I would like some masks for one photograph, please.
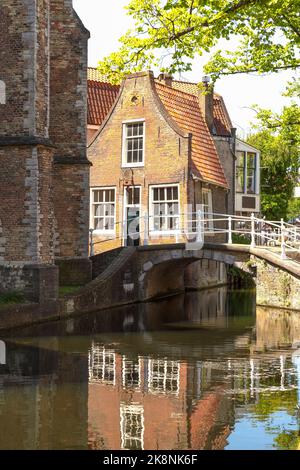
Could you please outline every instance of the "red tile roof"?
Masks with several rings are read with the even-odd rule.
[[[88,113],[87,120],[88,124],[92,125],[96,125],[100,126],[108,114],[114,103],[119,92],[120,86],[118,85],[112,85],[108,83],[99,81],[92,80],[88,80]]]
[[[218,94],[214,93],[214,104],[213,108],[214,126],[215,135],[224,136],[230,136],[231,132],[232,124],[224,101],[222,97]],[[173,88],[175,88],[184,92],[192,94],[198,97],[199,95],[199,86],[195,83],[173,80],[172,84]]]
[[[106,78],[99,72],[97,68],[89,67],[88,66],[87,73],[87,79],[90,80],[98,81],[103,82],[107,82]]]
[[[214,126],[216,135],[222,136],[226,136],[231,135],[232,123],[222,96],[218,95],[219,94],[214,93],[214,103],[213,108],[214,122]]]
[[[204,181],[217,184],[228,188],[228,186],[224,172],[211,135],[200,110],[198,98],[195,95],[186,93],[164,85],[156,81],[155,85],[160,99],[165,108],[169,114],[181,129],[187,133],[192,133],[192,169],[193,173]]]
[[[198,85],[195,83],[183,81],[173,80],[172,83],[172,87],[181,91],[198,96],[200,91]]]
[[[107,83],[105,79],[96,68],[88,67],[88,124],[101,125],[105,117],[103,113],[110,106],[112,106],[120,88],[119,85],[111,85]],[[214,93],[214,105],[213,109],[214,119],[214,126],[216,135],[225,136],[230,136],[232,125],[226,106],[222,97],[216,93]],[[198,97],[199,93],[199,88],[196,83],[174,80],[172,82],[172,87],[187,93],[192,94]],[[94,82],[101,82],[102,86],[96,86]],[[157,78],[154,82],[160,83]],[[105,102],[101,105],[102,99]],[[108,88],[104,88],[106,84]]]

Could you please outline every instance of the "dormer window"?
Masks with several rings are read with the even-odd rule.
[[[123,123],[123,159],[122,166],[129,167],[144,166],[145,132],[145,121],[135,121]]]

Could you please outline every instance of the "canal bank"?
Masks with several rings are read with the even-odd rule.
[[[172,245],[155,245],[139,247],[128,247],[115,250],[91,258],[92,266],[93,280],[84,286],[69,285],[65,290],[71,292],[55,300],[37,304],[31,303],[2,306],[0,310],[0,330],[17,327],[28,324],[70,317],[125,305],[138,303],[171,296],[192,289],[199,290],[225,285],[237,286],[231,281],[237,273],[242,285],[252,277],[256,278],[257,292],[257,304],[295,310],[300,309],[299,282],[300,274],[298,265],[291,261],[278,260],[277,254],[267,253],[263,250],[240,245],[222,245],[206,244],[202,250],[188,250],[185,244],[174,244]],[[63,279],[72,278],[72,272],[68,274],[65,267]]]

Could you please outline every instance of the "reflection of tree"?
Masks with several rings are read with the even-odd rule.
[[[283,409],[292,416],[295,416],[297,407],[297,392],[294,388],[290,390],[280,391],[269,393],[262,393],[260,394],[257,402],[254,407],[255,414],[255,418],[259,420],[264,421],[268,419],[274,413]]]
[[[274,439],[276,446],[277,447],[281,450],[295,450],[299,448],[300,442],[300,438],[299,431],[285,431],[281,433]]]

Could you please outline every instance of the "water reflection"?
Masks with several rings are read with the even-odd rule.
[[[299,445],[300,363],[300,313],[257,308],[255,312],[255,298],[253,292],[235,292],[228,294],[225,289],[189,293],[160,302],[126,307],[70,320],[25,329],[6,339],[6,364],[0,365],[0,449],[216,449],[295,448]]]

